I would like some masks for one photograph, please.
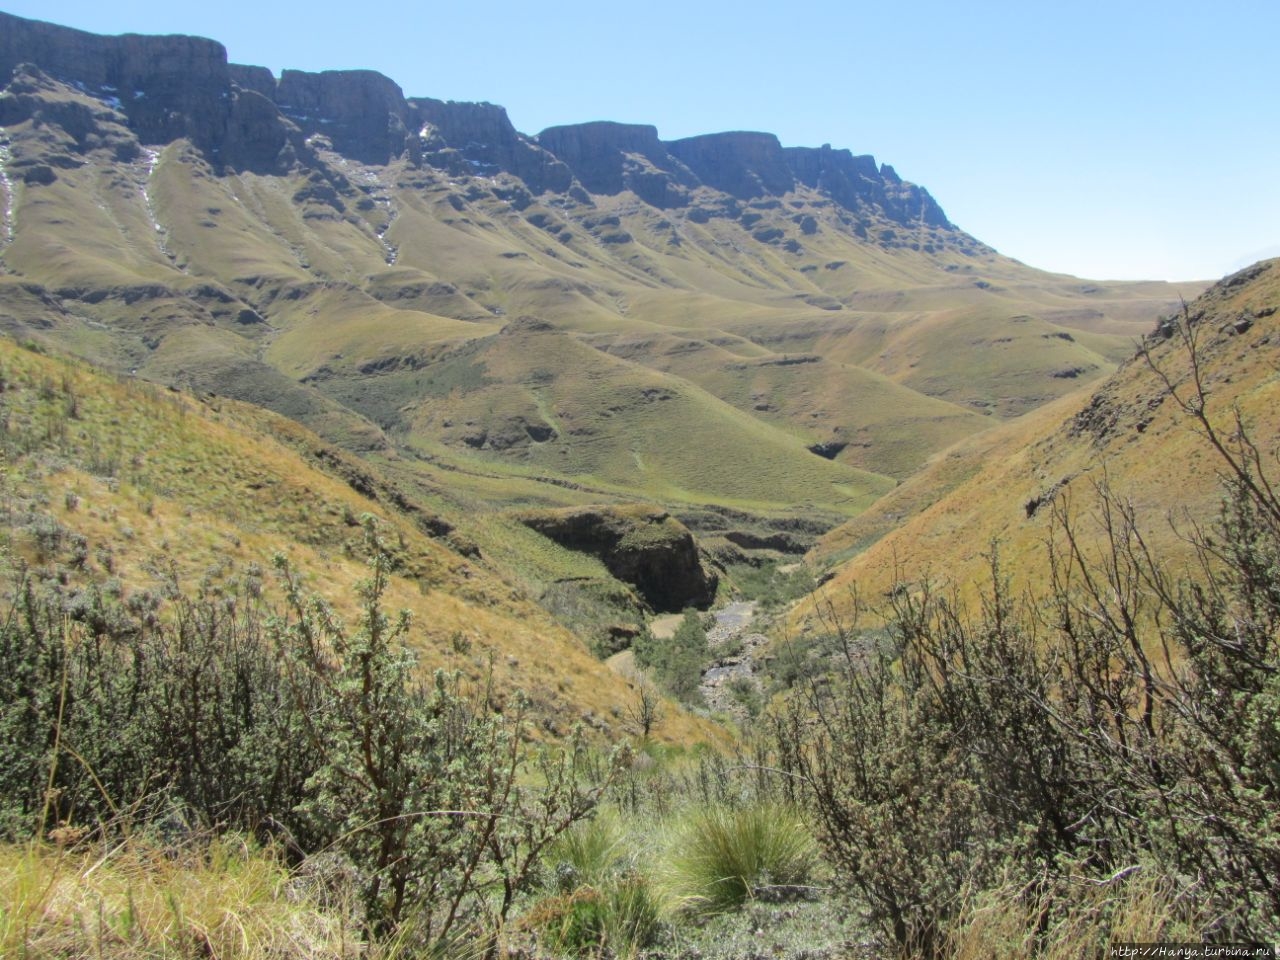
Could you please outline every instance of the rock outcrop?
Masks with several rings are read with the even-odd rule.
[[[78,167],[84,155],[99,149],[108,149],[116,160],[131,161],[139,152],[138,140],[127,127],[127,119],[120,110],[54,79],[32,65],[22,64],[15,71],[4,96],[0,98],[0,126],[12,128],[29,123],[30,129],[14,145],[8,168],[27,182],[48,183],[55,178],[54,170]]]
[[[669,143],[668,148],[673,155],[686,164],[703,183],[739,199],[746,200],[769,195],[783,195],[794,187],[794,178],[787,164],[781,144],[773,134],[750,132],[728,132],[686,138]]]
[[[683,524],[658,508],[583,507],[525,513],[519,519],[527,526],[567,548],[597,556],[614,577],[633,586],[649,606],[660,612],[677,612],[692,606],[706,609],[714,599],[719,579],[704,566],[694,537]]]
[[[584,189],[594,194],[613,195],[629,190],[651,205],[661,208],[684,205],[688,198],[688,190],[696,186],[698,181],[691,171],[673,156],[659,139],[657,129],[653,126],[599,121],[589,123],[549,128],[538,135],[537,141],[567,164]]]
[[[508,173],[520,178],[533,193],[568,191],[573,175],[562,161],[515,130],[504,108],[492,104],[445,101],[428,98],[414,98],[409,101],[414,110],[425,161],[457,175]]]
[[[217,150],[230,108],[230,78],[225,48],[215,41],[195,37],[127,35],[108,37],[0,13],[0,78],[7,80],[22,63],[36,64],[46,75],[93,93],[127,114],[130,127],[143,143],[159,144],[186,137],[202,149]]]
[[[348,70],[313,73],[295,70],[284,70],[276,87],[274,100],[281,113],[309,136],[320,134],[327,138],[338,153],[364,163],[385,164],[405,151],[412,121],[410,108],[400,87],[384,75],[372,70]]]

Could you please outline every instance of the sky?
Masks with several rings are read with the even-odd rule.
[[[376,69],[399,83],[406,95],[501,103],[518,129],[531,135],[550,126],[604,119],[655,125],[663,140],[727,130],[772,131],[786,147],[830,145],[869,154],[930,191],[952,222],[1002,253],[1039,268],[1095,279],[1208,280],[1280,252],[1280,5],[1275,0],[984,2],[861,2],[756,3],[751,0],[649,0],[631,5],[585,0],[419,2],[408,6],[232,0],[195,4],[158,0],[0,0],[6,12],[100,33],[187,33],[224,43],[231,61],[281,69]]]

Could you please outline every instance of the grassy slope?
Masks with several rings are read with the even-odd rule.
[[[867,513],[828,534],[813,553],[815,561],[831,563],[857,553],[841,565],[823,594],[845,608],[851,588],[874,599],[898,580],[935,579],[969,592],[984,575],[989,544],[998,540],[1004,564],[1016,584],[1036,584],[1045,575],[1043,549],[1053,514],[1047,503],[1056,494],[1067,495],[1073,513],[1087,517],[1096,502],[1096,485],[1103,482],[1132,503],[1152,543],[1162,552],[1176,557],[1180,543],[1170,523],[1206,522],[1216,516],[1221,494],[1219,459],[1169,398],[1144,360],[1132,359],[1101,387],[1058,402],[1029,417],[974,437],[942,456]],[[1280,389],[1275,374],[1280,324],[1273,312],[1280,303],[1280,261],[1268,261],[1252,279],[1229,278],[1190,305],[1199,340],[1212,420],[1228,436],[1235,406],[1265,457],[1280,446],[1280,422],[1275,415]],[[1151,355],[1186,391],[1187,356],[1177,340],[1155,342]],[[1244,316],[1253,324],[1242,333],[1232,326]],[[1029,514],[1028,505],[1038,499],[1043,504]]]
[[[514,205],[497,194],[519,184],[508,177],[455,177],[405,166],[368,167],[331,155],[286,177],[216,174],[196,152],[181,141],[123,164],[100,150],[47,186],[14,183],[15,240],[4,248],[0,284],[9,328],[145,376],[267,404],[349,447],[379,450],[389,435],[433,460],[419,471],[426,487],[453,488],[456,503],[577,502],[580,485],[611,497],[645,496],[676,505],[724,502],[768,511],[785,502],[837,515],[863,508],[882,482],[859,471],[902,479],[951,442],[1001,417],[1023,412],[1109,370],[1133,335],[1185,290],[1162,284],[1095,284],[1027,269],[959,234],[897,226],[894,240],[859,239],[839,209],[802,187],[787,199],[747,203],[740,216],[692,217],[690,210],[657,211],[626,193],[582,203],[548,195]],[[500,374],[478,391],[464,378],[442,393],[469,346],[488,353],[496,330],[521,315],[535,315],[568,334],[561,357],[543,357],[555,380],[537,387]],[[555,404],[590,427],[590,442],[521,445],[494,461],[492,447],[474,451],[456,435],[467,419],[518,432],[532,416],[556,419]],[[25,123],[9,128],[15,154],[67,149]],[[104,125],[120,133],[120,116],[78,92],[52,83],[43,96],[88,101]],[[659,419],[647,408],[641,383],[672,391]],[[833,464],[803,450],[812,443],[846,443]],[[694,203],[714,207],[724,198],[700,189]],[[761,227],[782,231],[771,243],[756,239]],[[796,354],[817,355],[820,361],[791,365]]]
[[[460,369],[435,391],[457,384],[413,408],[409,437],[437,435],[456,445],[472,442],[483,452],[496,450],[531,472],[556,472],[617,488],[663,502],[719,503],[766,512],[787,509],[798,502],[818,505],[847,503],[846,512],[860,510],[892,484],[886,478],[853,469],[808,453],[795,438],[746,415],[686,381],[603,355],[567,335],[536,325],[514,324],[497,337],[480,342],[447,362]],[[551,431],[550,440],[532,441],[522,424]],[[424,381],[436,370],[450,369],[442,364],[422,374]]]
[[[366,511],[381,517],[400,564],[388,602],[415,612],[414,638],[426,665],[453,665],[478,679],[491,661],[499,685],[526,689],[551,729],[564,733],[576,718],[594,717],[619,734],[622,723],[611,710],[631,696],[626,685],[485,560],[467,559],[430,537],[383,495],[376,503],[355,491],[369,470],[290,421],[229,401],[205,401],[136,381],[111,379],[85,366],[38,355],[0,339],[5,435],[5,534],[13,556],[37,565],[69,562],[61,555],[46,555],[37,531],[57,525],[63,545],[83,536],[83,561],[65,568],[74,581],[116,577],[132,590],[158,589],[172,573],[188,585],[204,579],[231,585],[253,568],[270,569],[270,556],[283,551],[312,587],[344,610],[352,599],[352,585],[365,574],[357,516]],[[708,729],[673,709],[664,736],[687,742],[709,736]],[[470,652],[458,653],[460,636]]]

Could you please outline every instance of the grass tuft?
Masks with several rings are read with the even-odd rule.
[[[674,899],[684,907],[697,912],[714,913],[737,908],[767,887],[806,885],[818,853],[809,830],[795,811],[777,804],[761,803],[735,809],[721,806],[693,809],[673,828],[668,855],[665,859],[665,885]]]

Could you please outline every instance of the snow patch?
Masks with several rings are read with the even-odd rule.
[[[7,165],[11,158],[9,147],[9,141],[4,128],[0,126],[0,188],[4,194],[4,239],[6,243],[11,243],[14,238],[14,215],[16,198],[14,185],[7,172]]]
[[[141,184],[141,192],[148,217],[156,235],[157,245],[162,254],[173,263],[177,264],[177,257],[167,244],[167,232],[163,225],[159,222],[153,198],[150,189],[150,182],[160,159],[161,154],[157,149],[143,147],[142,152],[142,161],[145,165],[145,175]]]

